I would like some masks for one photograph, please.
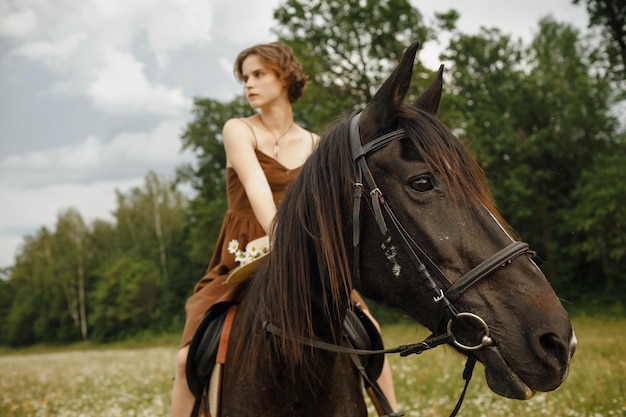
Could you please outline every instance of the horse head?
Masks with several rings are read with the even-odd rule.
[[[465,355],[475,358],[484,365],[488,385],[495,392],[508,398],[529,399],[538,391],[553,391],[565,380],[576,341],[568,316],[546,278],[534,262],[526,245],[518,243],[493,204],[482,170],[456,136],[436,117],[442,93],[443,67],[439,70],[432,84],[411,103],[404,103],[409,88],[418,44],[407,48],[401,62],[363,111],[352,123],[353,156],[357,166],[357,185],[370,204],[358,203],[353,239],[357,244],[354,286],[368,298],[404,311],[437,334],[448,331],[455,335],[454,347]],[[487,343],[480,342],[487,333]]]

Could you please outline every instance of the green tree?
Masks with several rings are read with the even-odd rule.
[[[7,344],[8,342],[6,335],[7,330],[6,327],[6,323],[11,311],[12,301],[15,296],[15,291],[11,282],[4,278],[5,277],[0,276],[0,317],[6,318],[0,322],[0,345]]]
[[[604,38],[609,42],[603,42],[609,66],[615,74],[621,74],[620,78],[626,80],[626,1],[622,0],[583,0],[590,18],[589,26],[598,26],[604,34]],[[580,4],[582,0],[573,0],[573,4]]]
[[[483,29],[477,36],[455,35],[445,57],[453,62],[453,91],[459,93],[445,104],[451,110],[450,115],[455,121],[451,125],[461,127],[461,134],[476,153],[488,176],[496,199],[504,215],[519,233],[537,249],[543,261],[542,266],[562,294],[576,293],[569,284],[576,274],[581,259],[571,257],[569,250],[581,236],[573,235],[564,219],[576,209],[572,194],[579,181],[582,170],[608,150],[617,125],[615,119],[610,116],[610,88],[607,80],[592,75],[593,50],[584,43],[574,28],[547,18],[539,22],[539,31],[530,46],[524,47],[499,31]]]
[[[13,290],[12,298],[9,313],[6,317],[3,326],[6,342],[11,345],[25,345],[45,340],[55,341],[47,330],[48,325],[55,325],[53,317],[59,317],[59,310],[66,311],[65,306],[59,307],[59,300],[63,301],[63,296],[55,282],[51,254],[53,235],[47,228],[42,227],[33,235],[25,236],[16,256],[16,260],[9,281],[10,286]],[[58,330],[58,325],[52,328]]]
[[[86,247],[86,241],[89,231],[80,213],[74,208],[70,208],[63,211],[58,215],[54,243],[52,247],[52,257],[50,263],[56,275],[56,284],[62,287],[68,307],[68,311],[74,322],[76,327],[80,329],[81,338],[85,341],[88,337],[87,308],[86,295],[86,274],[88,251]]]
[[[626,264],[626,195],[626,150],[623,143],[614,148],[614,153],[602,155],[591,165],[584,170],[573,194],[576,209],[567,218],[571,228],[582,235],[579,244],[571,247],[572,255],[584,254],[584,259],[592,265],[598,265],[604,276],[604,290],[606,294],[622,294],[626,289],[626,278],[623,274]],[[589,280],[582,276],[576,283],[576,287],[581,289],[583,294],[594,289],[597,284],[596,280]]]
[[[172,240],[176,239],[176,235],[184,229],[186,220],[185,215],[188,201],[184,195],[174,187],[172,183],[166,179],[151,172],[146,175],[144,186],[134,188],[125,193],[116,190],[117,206],[113,212],[117,227],[117,245],[121,252],[126,254],[130,253],[141,258],[153,260],[157,264],[161,266],[161,274],[165,277],[168,272],[167,252],[172,244]]]
[[[273,13],[278,25],[274,31],[281,39],[292,47],[312,81],[307,91],[296,107],[296,112],[310,129],[321,132],[326,125],[344,113],[358,110],[368,102],[399,60],[407,46],[415,41],[426,42],[434,38],[433,33],[425,24],[419,11],[406,0],[363,1],[357,0],[287,0]],[[453,26],[457,16],[452,12],[442,16],[440,29]],[[424,73],[420,64],[416,72]]]
[[[106,266],[128,257],[148,262],[159,266],[158,285],[164,291],[159,293],[158,308],[151,316],[154,320],[152,328],[166,328],[174,322],[181,321],[175,318],[184,314],[182,302],[197,280],[190,262],[189,254],[190,250],[188,221],[189,201],[181,191],[177,190],[174,182],[150,172],[146,176],[144,186],[134,188],[125,193],[117,191],[117,208],[112,212],[117,223],[114,231],[115,243],[115,254]],[[110,234],[108,229],[102,225],[99,230],[101,236]],[[108,269],[101,268],[102,280],[107,280]]]
[[[95,308],[91,317],[90,322],[93,329],[93,339],[100,342],[118,340],[146,329],[150,324],[156,313],[159,295],[162,290],[160,274],[158,263],[137,257],[127,256],[121,256],[105,270],[102,279],[94,290],[92,297]]]

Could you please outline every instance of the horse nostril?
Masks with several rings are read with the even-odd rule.
[[[555,333],[546,333],[539,337],[539,342],[544,354],[542,356],[547,362],[552,363],[556,362],[555,366],[561,368],[566,367],[569,359],[569,354],[567,344],[562,341]]]

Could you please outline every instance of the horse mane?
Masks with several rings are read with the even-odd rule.
[[[352,288],[351,266],[352,254],[352,195],[356,173],[349,142],[349,118],[330,126],[320,140],[318,147],[307,159],[298,177],[289,187],[276,215],[271,253],[266,262],[249,282],[246,291],[245,308],[240,308],[241,323],[250,335],[237,341],[233,354],[240,370],[240,378],[252,378],[261,360],[270,360],[269,368],[277,372],[287,372],[295,382],[297,376],[312,375],[316,361],[310,359],[319,352],[289,336],[320,338],[321,334],[314,334],[314,312],[321,312],[326,323],[341,323]],[[404,105],[397,120],[398,127],[404,128],[417,151],[433,171],[441,175],[452,195],[485,207],[505,226],[495,207],[483,171],[465,146],[436,116],[412,106]],[[281,329],[283,335],[267,337],[260,326],[265,320]],[[263,356],[267,351],[263,346],[270,339],[274,352],[268,357]],[[324,334],[329,341],[339,343],[340,334]]]
[[[242,312],[244,325],[249,325],[254,332],[261,333],[261,322],[266,321],[281,328],[283,336],[272,338],[277,356],[269,360],[281,361],[283,369],[291,369],[294,377],[296,368],[299,374],[310,372],[314,362],[306,359],[315,351],[287,336],[294,335],[309,338],[320,338],[313,330],[313,311],[323,312],[324,318],[328,323],[341,323],[352,286],[349,248],[351,233],[349,215],[351,211],[351,196],[355,172],[348,140],[349,126],[346,122],[333,125],[323,134],[316,149],[307,159],[298,176],[289,187],[276,215],[271,252],[266,263],[248,284],[246,303],[251,303]],[[243,376],[249,379],[251,370],[256,369],[264,338],[258,336],[241,339],[235,350],[235,357],[250,362],[240,368],[247,373]],[[339,334],[330,336],[332,342],[339,343]],[[282,366],[278,364],[272,370]]]

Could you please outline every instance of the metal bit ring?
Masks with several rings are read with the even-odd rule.
[[[483,328],[485,333],[481,340],[479,344],[472,346],[465,345],[459,342],[452,331],[453,318],[449,320],[447,326],[447,330],[448,334],[452,335],[454,345],[464,350],[473,351],[478,350],[484,347],[489,346],[493,344],[493,340],[490,336],[490,331],[488,326],[482,318],[475,314],[467,312],[463,312],[458,314],[456,318],[462,318],[464,317],[473,319],[477,321]]]

